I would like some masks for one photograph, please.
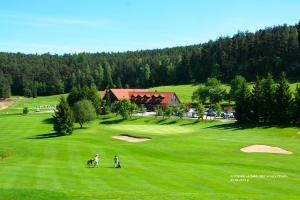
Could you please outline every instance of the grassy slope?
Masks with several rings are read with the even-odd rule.
[[[154,92],[154,91],[167,92],[175,92],[179,98],[183,103],[192,102],[191,98],[193,93],[199,86],[199,84],[186,84],[188,85],[183,85],[165,86],[161,86],[157,87],[149,88],[149,91]],[[294,83],[290,83],[290,90],[295,93],[296,85],[300,83],[298,82],[292,82]],[[228,84],[222,84],[223,88],[228,92],[230,91],[230,85]],[[251,90],[254,84],[253,82],[252,82],[248,84]]]
[[[32,113],[26,116],[18,115],[0,115],[0,152],[5,152],[7,156],[4,161],[0,162],[0,176],[3,181],[0,187],[1,194],[0,199],[33,199],[88,199],[177,199],[236,199],[241,198],[250,199],[295,198],[298,193],[298,183],[299,172],[297,165],[299,158],[299,139],[296,135],[298,129],[291,127],[248,127],[219,122],[201,122],[197,123],[193,120],[189,120],[173,118],[167,119],[148,117],[137,117],[125,122],[117,118],[100,118],[91,124],[86,124],[84,129],[76,129],[72,136],[60,137],[54,137],[51,122],[51,113]],[[251,144],[264,144],[278,146],[295,153],[291,155],[263,154],[256,153],[252,154],[242,152],[238,149]],[[289,178],[273,178],[251,179],[247,182],[238,182],[230,181],[231,175],[287,175]],[[110,138],[112,135],[128,134],[151,137],[150,141],[138,143],[131,143]],[[86,166],[86,161],[96,153],[100,154],[100,168],[91,168]],[[113,168],[113,157],[116,153],[122,164],[122,169]]]
[[[137,117],[125,122],[118,118],[99,118],[92,123],[84,125],[85,129],[79,129],[78,124],[73,135],[64,137],[54,137],[51,122],[51,113],[35,113],[33,106],[57,103],[59,96],[20,100],[8,109],[0,110],[0,154],[6,156],[5,160],[0,162],[0,175],[2,182],[0,186],[0,199],[139,199],[297,199],[299,180],[298,162],[299,158],[299,128],[286,126],[278,127],[271,127],[264,125],[240,126],[232,123],[214,122],[209,121],[197,123],[193,120],[180,120],[176,118],[167,119],[148,117]],[[268,154],[256,153],[243,153],[238,149],[253,144],[263,144],[281,147],[295,153],[291,155]],[[112,135],[127,134],[151,137],[150,141],[138,143],[131,143],[110,138]],[[247,182],[230,181],[232,175],[286,175],[286,178],[252,178]],[[100,168],[91,168],[86,165],[86,161],[96,153],[100,154]],[[113,157],[116,153],[119,157],[122,165],[122,169],[113,168]],[[24,105],[30,107],[30,113],[26,116],[19,115]],[[53,110],[48,108],[40,111]]]

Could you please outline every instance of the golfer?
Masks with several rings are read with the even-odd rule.
[[[117,167],[119,162],[118,159],[118,158],[115,154],[114,161],[114,167]]]
[[[97,153],[96,156],[94,158],[94,167],[97,167],[95,166],[99,167],[98,162],[99,162],[99,158]]]

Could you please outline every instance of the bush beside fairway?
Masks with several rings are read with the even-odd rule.
[[[0,187],[0,199],[297,199],[299,191],[299,135],[297,135],[299,128],[287,126],[273,127],[266,125],[241,125],[216,121],[205,121],[197,122],[192,119],[141,117],[132,117],[129,121],[124,121],[119,117],[100,117],[80,130],[78,123],[72,136],[56,137],[53,133],[51,118],[52,113],[30,113],[26,116],[16,114],[12,115],[0,114],[0,152],[6,152],[6,157],[0,163],[0,176],[2,181]],[[294,153],[290,155],[259,153],[243,153],[239,149],[252,144],[263,144],[281,147]],[[111,136],[126,134],[139,137],[151,137],[149,141],[134,143],[115,139]],[[86,165],[87,160],[93,157],[97,152],[100,156],[100,168],[93,168]],[[265,175],[265,178],[248,178],[248,182],[230,180],[235,175]],[[122,166],[121,170],[113,167],[113,155],[118,155]],[[22,104],[10,108],[12,113]],[[266,175],[281,175],[286,177],[268,177]],[[32,107],[33,103],[27,102]]]

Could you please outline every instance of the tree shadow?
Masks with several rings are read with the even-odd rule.
[[[162,125],[167,125],[176,124],[178,120],[173,120],[169,122],[162,123]]]
[[[85,127],[84,124],[82,128],[80,127],[75,127],[74,130],[79,130],[88,129],[88,127]]]
[[[148,118],[147,120],[143,120],[147,123],[153,120],[155,118]]]
[[[180,126],[194,125],[195,125],[201,122],[202,121],[194,120],[193,122],[189,123],[181,124]]]
[[[109,125],[110,124],[116,124],[120,123],[124,121],[124,119],[114,119],[116,120],[104,121],[98,122],[101,124]]]
[[[159,124],[166,121],[168,119],[164,118],[159,120],[155,123]]]
[[[32,137],[26,138],[29,139],[46,139],[50,138],[61,137],[65,135],[58,135],[55,133],[46,133],[44,134],[39,134]]]
[[[107,120],[115,117],[117,116],[112,116],[100,115],[102,116],[98,119]]]
[[[52,118],[49,118],[42,120],[43,123],[48,124],[53,124],[54,123],[54,119]]]
[[[297,127],[297,125],[295,124],[281,124],[263,123],[241,123],[235,122],[233,123],[229,123],[213,125],[205,128],[205,129],[209,129],[214,128],[212,129],[228,130],[230,129],[234,131],[241,130],[251,129],[258,128],[262,129],[275,128],[284,128],[293,127]]]

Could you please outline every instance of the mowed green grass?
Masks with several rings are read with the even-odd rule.
[[[203,83],[195,84],[180,85],[166,86],[161,86],[157,87],[149,88],[149,91],[154,92],[154,91],[165,92],[175,92],[176,94],[179,98],[182,103],[185,103],[192,102],[192,98],[193,92]],[[292,84],[291,82],[290,85],[290,89],[292,93],[294,93],[297,85],[298,84],[300,83],[299,80],[297,83],[297,80],[293,80]],[[230,91],[230,83],[222,83],[222,87],[228,92]],[[249,82],[248,85],[251,91],[254,85],[254,82]]]
[[[72,136],[56,137],[52,127],[52,113],[46,112],[34,113],[34,106],[45,104],[54,104],[58,102],[59,96],[19,100],[12,106],[7,109],[0,111],[0,155],[6,157],[0,163],[0,199],[154,199],[282,199],[298,199],[299,189],[299,153],[300,149],[299,140],[299,127],[283,126],[274,127],[266,125],[240,125],[217,120],[197,122],[195,119],[161,118],[134,116],[126,122],[119,117],[111,116],[102,116],[80,129],[78,123]],[[253,144],[262,144],[280,147],[294,153],[289,155],[264,153],[243,153],[239,149]],[[123,134],[151,138],[151,140],[135,143],[111,138]],[[100,165],[98,169],[86,165],[87,160],[93,157],[97,152],[100,157]],[[122,166],[121,170],[113,167],[113,160],[114,154],[118,156]],[[24,105],[30,108],[29,114],[25,116],[20,114]],[[242,178],[251,175],[264,176],[263,178]],[[232,179],[239,174],[238,181]]]

